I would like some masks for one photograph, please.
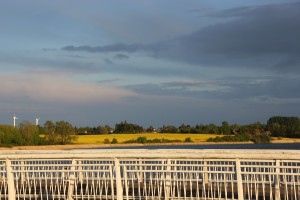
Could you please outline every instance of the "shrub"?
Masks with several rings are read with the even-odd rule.
[[[257,136],[252,138],[251,141],[252,141],[256,144],[261,144],[270,143],[271,139],[268,135],[259,135]]]
[[[136,141],[139,143],[142,143],[143,144],[147,142],[147,138],[145,137],[138,137]]]
[[[111,144],[117,144],[118,142],[116,138],[113,138]]]
[[[105,140],[104,138],[104,144],[110,144],[110,140],[106,138]]]
[[[183,142],[192,142],[192,139],[189,137],[185,138],[185,141]]]
[[[246,134],[237,134],[239,135],[229,136],[219,137],[219,136],[215,138],[210,138],[206,141],[211,142],[242,142],[251,141],[256,144],[265,143],[270,143],[271,139],[268,135],[264,135]]]

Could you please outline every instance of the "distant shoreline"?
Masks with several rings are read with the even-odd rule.
[[[206,145],[227,144],[255,144],[251,142],[193,142],[191,143],[156,143],[140,144],[136,143],[132,144],[78,144],[58,145],[51,145],[31,146],[22,146],[4,147],[0,147],[0,150],[65,150],[78,149],[97,148],[118,147],[129,147],[136,146],[134,147],[142,146],[140,147],[149,146],[169,146],[190,145]],[[285,143],[300,143],[300,139],[290,139],[288,140],[274,140],[270,143],[276,144]]]

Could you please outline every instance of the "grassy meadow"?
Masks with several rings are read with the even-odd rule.
[[[114,137],[115,138],[117,139],[118,143],[124,143],[125,141],[137,139],[139,137],[145,137],[149,140],[158,139],[179,140],[183,142],[184,142],[185,138],[186,138],[190,137],[193,142],[204,142],[209,138],[219,136],[215,134],[182,134],[154,133],[140,133],[138,134],[107,134],[101,135],[103,134],[97,135],[79,135],[77,141],[73,142],[76,144],[103,144],[105,139],[109,139],[109,141],[112,141]]]

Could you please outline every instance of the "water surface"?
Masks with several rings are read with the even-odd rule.
[[[96,149],[268,149],[289,150],[300,150],[300,143],[277,143],[275,144],[211,144],[183,145],[177,145],[147,146],[132,146],[112,147],[100,147]]]

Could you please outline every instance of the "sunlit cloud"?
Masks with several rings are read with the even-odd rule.
[[[48,75],[35,75],[27,76],[17,75],[13,76],[12,75],[8,76],[0,76],[0,83],[1,87],[0,90],[1,96],[7,99],[20,98],[38,101],[53,102],[85,103],[93,102],[97,102],[118,101],[120,98],[132,96],[136,96],[137,94],[129,90],[124,89],[110,86],[105,86],[95,83],[90,83],[78,82],[68,79],[64,77]]]

